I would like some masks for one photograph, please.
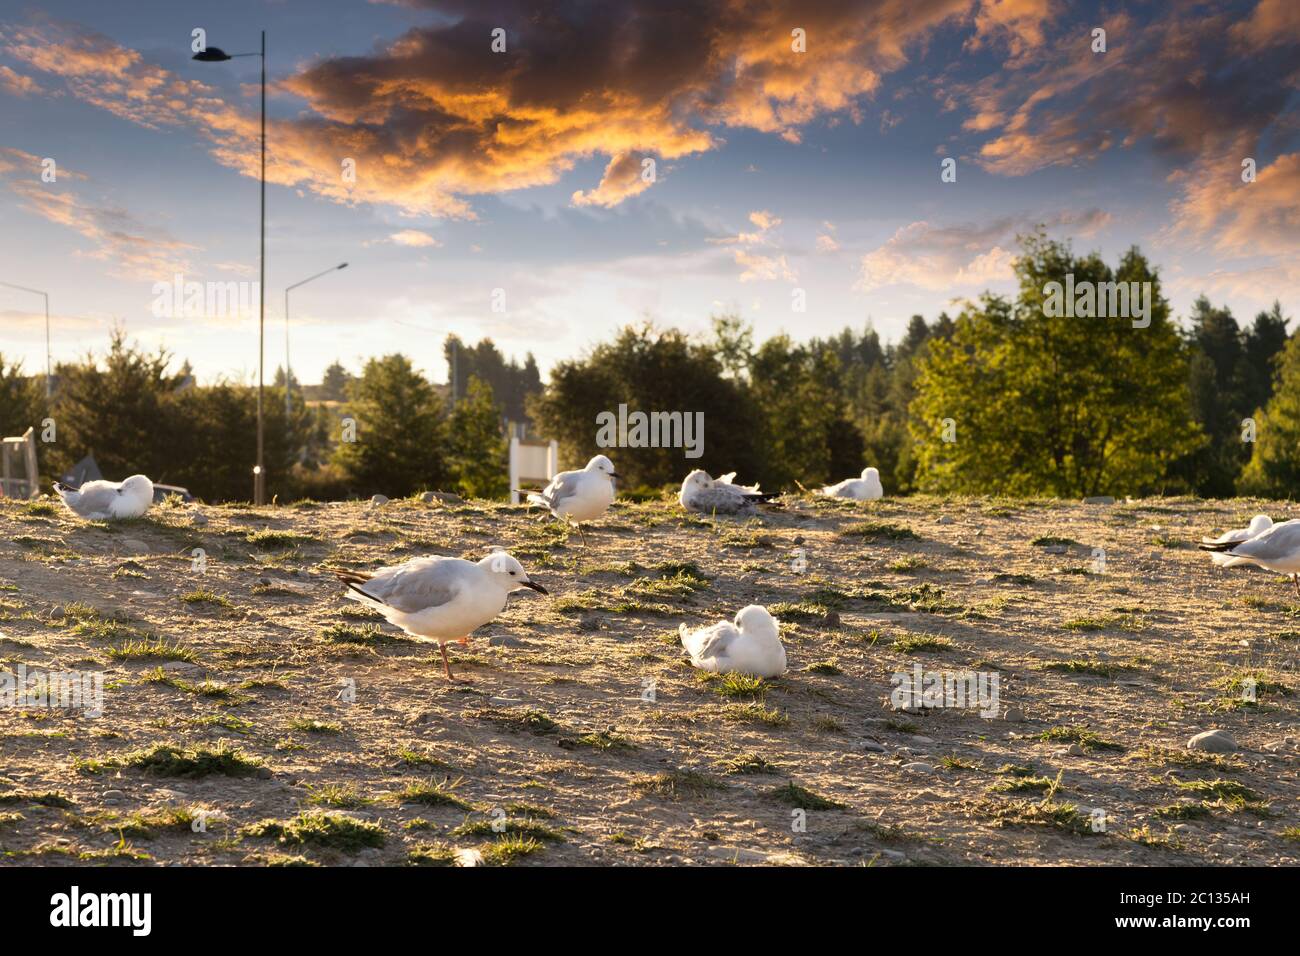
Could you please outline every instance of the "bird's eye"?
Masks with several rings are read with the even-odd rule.
[[[512,576],[517,576],[516,572],[512,570],[508,573]]]

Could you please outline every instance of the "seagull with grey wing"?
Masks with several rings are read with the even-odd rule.
[[[98,480],[86,482],[77,488],[56,481],[52,487],[67,508],[78,516],[91,520],[131,519],[142,516],[153,502],[154,490],[151,480],[143,475],[133,475],[121,482]]]
[[[454,681],[445,646],[451,640],[466,646],[472,631],[496,618],[505,607],[509,593],[525,588],[546,595],[546,589],[531,579],[517,560],[504,551],[496,551],[477,562],[440,556],[417,558],[370,573],[335,571],[336,576],[350,589],[347,597],[375,610],[416,640],[439,643],[446,677]]]
[[[680,504],[687,510],[707,514],[737,515],[754,513],[756,504],[779,496],[774,493],[762,493],[757,485],[749,486],[734,484],[735,472],[727,474],[715,480],[705,471],[697,469],[689,474],[683,482],[679,497]]]
[[[610,459],[604,455],[597,455],[581,470],[559,472],[541,492],[529,493],[527,501],[547,508],[554,517],[576,525],[585,545],[585,536],[581,522],[594,520],[604,514],[615,499],[614,479],[619,478]]]
[[[1300,519],[1292,519],[1271,525],[1252,537],[1242,541],[1202,541],[1199,549],[1230,556],[1234,559],[1241,559],[1239,563],[1247,563],[1291,577],[1298,595],[1300,595]]]
[[[1246,528],[1230,530],[1213,539],[1205,538],[1201,540],[1203,544],[1214,545],[1226,543],[1234,545],[1253,538],[1274,525],[1269,515],[1257,514],[1252,519]],[[1211,560],[1216,566],[1227,567],[1251,563],[1247,559],[1235,557],[1229,554],[1216,552],[1211,554]]]
[[[738,612],[733,622],[723,621],[691,633],[684,623],[678,627],[684,655],[699,669],[715,673],[741,673],[764,678],[776,677],[784,673],[787,665],[785,650],[779,636],[779,622],[762,606],[750,605]]]

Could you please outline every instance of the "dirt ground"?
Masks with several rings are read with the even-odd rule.
[[[1254,569],[1217,569],[1194,546],[1200,536],[1244,525],[1257,510],[1285,518],[1280,502],[1159,499],[1102,504],[927,497],[859,503],[786,496],[756,519],[692,518],[671,501],[618,505],[581,538],[521,506],[417,500],[262,507],[156,507],[142,520],[112,524],[80,522],[50,504],[0,503],[0,669],[103,674],[103,716],[21,702],[0,707],[0,860],[10,865],[106,864],[299,865],[591,864],[610,865],[1295,864],[1300,861],[1297,701],[1300,602],[1287,579]],[[493,544],[507,547],[552,595],[515,594],[504,614],[450,654],[464,683],[446,682],[435,645],[413,642],[343,595],[329,568],[373,568],[427,553],[481,558]],[[676,629],[731,617],[746,603],[765,603],[781,621],[791,669],[771,682],[707,679],[680,657]],[[974,672],[999,685],[995,717],[961,706],[894,709],[891,677],[920,665],[924,674]],[[1226,756],[1187,750],[1189,737],[1213,727],[1225,729],[1241,747]]]

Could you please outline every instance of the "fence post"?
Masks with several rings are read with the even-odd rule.
[[[508,474],[510,493],[510,501],[513,506],[519,504],[520,498],[518,487],[520,482],[518,457],[519,453],[519,438],[513,432],[510,436]]]

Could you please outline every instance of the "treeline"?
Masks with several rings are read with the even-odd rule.
[[[47,402],[42,378],[28,376],[0,356],[0,434],[14,435],[52,420],[54,441],[37,446],[44,486],[91,454],[105,476],[118,479],[139,471],[162,483],[184,486],[203,500],[250,500],[257,433],[257,389],[229,380],[196,387],[187,372],[171,373],[172,357],[165,351],[146,353],[116,331],[105,355],[57,365],[55,394]],[[359,375],[346,377],[343,406],[307,403],[295,382],[286,408],[283,374],[264,394],[264,443],[268,494],[284,501],[302,498],[332,499],[444,489],[481,497],[501,497],[506,491],[506,448],[499,410],[488,387],[472,377],[463,400],[450,404],[401,354],[368,361]]]
[[[649,323],[624,328],[586,354],[557,364],[544,386],[534,360],[508,361],[488,339],[470,346],[451,336],[443,343],[450,386],[433,385],[401,354],[371,360],[355,375],[335,361],[319,386],[290,385],[286,410],[283,371],[267,391],[265,419],[268,491],[283,500],[408,494],[431,489],[499,499],[507,493],[505,422],[516,422],[560,443],[562,464],[577,467],[602,450],[614,457],[626,490],[655,490],[678,483],[691,468],[730,472],[774,490],[811,487],[877,466],[888,494],[914,492],[1063,496],[1191,493],[1208,497],[1253,494],[1289,497],[1300,481],[1300,343],[1278,303],[1243,327],[1226,307],[1200,297],[1181,328],[1174,322],[1156,270],[1135,247],[1113,265],[1037,233],[1022,240],[1016,296],[983,295],[953,317],[912,317],[900,341],[885,345],[871,328],[800,343],[783,334],[756,344],[751,327],[735,314],[715,317],[710,335],[694,337]],[[0,433],[13,434],[53,417],[58,440],[41,448],[42,472],[52,478],[91,452],[110,478],[141,471],[210,500],[247,500],[256,445],[256,389],[234,381],[196,387],[185,369],[173,374],[167,353],[145,354],[116,332],[106,355],[58,366],[54,399],[47,404],[42,380],[0,360]],[[597,418],[623,405],[630,411],[704,413],[702,455],[688,459],[682,447],[600,447]],[[1079,283],[1150,283],[1149,325],[1136,328],[1128,318],[1066,318],[1044,307],[1044,287],[1070,274]]]

